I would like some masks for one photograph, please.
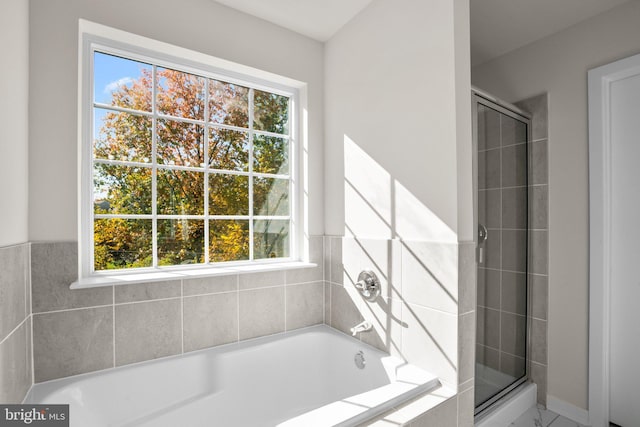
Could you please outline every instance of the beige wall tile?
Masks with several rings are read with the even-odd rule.
[[[353,288],[349,288],[336,285],[331,285],[331,318],[330,325],[335,328],[347,334],[351,334],[350,329],[364,320],[364,319],[358,307],[358,303],[361,297],[357,291]]]
[[[241,340],[263,336],[277,333],[285,331],[285,295],[284,286],[278,287],[240,291],[239,296],[239,328]]]
[[[178,354],[182,352],[181,303],[179,298],[174,299],[115,305],[115,358],[117,366]]]
[[[123,303],[161,299],[177,297],[181,297],[181,281],[175,281],[152,282],[144,283],[140,283],[128,285],[118,285],[114,287],[115,303]]]
[[[324,289],[323,282],[317,282],[295,285],[285,286],[286,302],[286,331],[319,324],[323,322],[323,311]]]
[[[409,362],[435,374],[443,381],[454,387],[457,385],[458,335],[457,315],[448,314],[440,311],[413,305],[405,304],[402,308],[402,318],[405,325],[402,335],[402,353]]]
[[[239,275],[239,289],[242,290],[254,289],[267,287],[280,286],[284,285],[285,281],[285,270],[274,270],[265,272],[242,274]]]
[[[27,290],[29,282],[29,267],[28,263],[29,259],[29,248],[27,244],[0,248],[0,341],[3,339],[21,323],[28,314],[28,309]]]
[[[500,328],[501,334],[500,350],[521,357],[525,357],[527,344],[526,317],[509,313],[501,312],[501,324]]]
[[[469,244],[460,244],[458,250],[458,285],[459,289],[458,294],[458,313],[463,314],[471,311],[475,311],[477,302],[477,298],[476,293],[477,289],[476,280],[476,245],[473,243]]]
[[[238,292],[207,295],[187,297],[183,300],[184,324],[183,328],[184,338],[184,351],[186,352],[238,341]]]
[[[452,426],[454,427],[458,425],[458,401],[456,396],[455,396],[437,406],[415,420],[411,422],[410,426],[414,427]]]
[[[472,388],[458,394],[458,427],[474,427],[474,412],[475,408],[474,395],[474,389]]]
[[[64,377],[113,367],[113,307],[99,307],[50,313],[36,314],[33,317],[34,382],[41,382]]]
[[[78,278],[78,258],[76,242],[55,242],[53,243],[31,243],[31,265],[33,312],[38,313],[58,310],[106,305],[113,303],[113,291],[111,287],[103,287],[74,290],[69,289],[70,284]]]
[[[309,239],[309,262],[315,263],[317,267],[299,269],[287,270],[285,273],[285,283],[290,284],[305,283],[319,281],[323,280],[324,276],[324,251],[323,236],[311,236]]]
[[[461,384],[473,378],[475,369],[475,354],[476,340],[475,342],[476,315],[474,311],[460,316],[459,315],[458,324],[459,331],[458,340],[459,355],[458,360],[458,384]]]
[[[436,309],[458,315],[458,248],[456,244],[424,242],[409,242],[403,241],[402,246],[402,297],[408,303]]]
[[[18,404],[22,402],[32,383],[31,375],[30,338],[29,324],[27,320],[0,344],[0,401],[4,404]]]
[[[233,274],[231,275],[227,275],[198,278],[183,280],[183,291],[185,296],[200,295],[205,294],[227,292],[238,291],[238,275]]]

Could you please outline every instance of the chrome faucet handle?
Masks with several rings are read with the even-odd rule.
[[[380,294],[380,282],[374,272],[369,270],[365,270],[360,273],[358,277],[358,281],[354,285],[360,292],[364,298],[371,302],[375,301]]]

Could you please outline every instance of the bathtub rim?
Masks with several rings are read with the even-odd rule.
[[[140,361],[118,366],[114,366],[107,368],[49,380],[32,384],[21,403],[24,404],[29,404],[36,386],[46,386],[55,383],[73,382],[84,377],[91,377],[117,370],[123,370],[133,368],[140,365],[147,364],[154,364],[173,359],[181,359],[194,356],[200,353],[204,353],[219,349],[221,350],[230,348],[235,346],[238,350],[255,345],[258,342],[269,343],[283,338],[283,336],[292,337],[306,333],[314,330],[323,331],[341,337],[345,337],[350,340],[357,340],[360,345],[369,350],[377,354],[382,354],[404,360],[407,363],[406,359],[392,355],[372,345],[341,331],[326,324],[317,324],[288,331],[284,331],[258,337],[250,338],[196,350]],[[442,384],[439,378],[432,374],[436,379],[441,386]]]

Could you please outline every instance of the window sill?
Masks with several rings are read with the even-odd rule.
[[[83,289],[117,285],[125,285],[139,283],[178,280],[197,278],[242,274],[266,272],[277,270],[289,270],[318,267],[316,263],[297,261],[292,262],[257,265],[247,265],[235,267],[216,267],[178,271],[165,271],[159,270],[154,272],[110,274],[99,275],[83,278],[71,283],[70,289]]]

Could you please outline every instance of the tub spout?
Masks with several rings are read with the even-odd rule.
[[[353,336],[355,336],[360,332],[364,332],[369,331],[373,328],[371,323],[367,321],[363,321],[350,329]]]

